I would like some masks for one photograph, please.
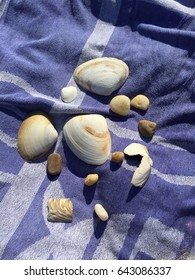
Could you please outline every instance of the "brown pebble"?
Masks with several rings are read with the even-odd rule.
[[[146,138],[150,138],[154,135],[156,128],[156,124],[157,123],[146,120],[140,120],[138,125],[138,129],[142,136],[144,136]]]
[[[47,162],[47,169],[49,174],[52,175],[56,175],[60,174],[62,167],[62,159],[60,154],[56,153],[53,153],[49,155]]]
[[[99,179],[99,175],[97,174],[89,174],[85,179],[85,185],[87,186],[91,186],[95,184],[98,180]]]
[[[124,159],[124,153],[122,152],[115,152],[111,154],[113,155],[112,156],[111,160],[116,163],[119,163],[123,161]]]

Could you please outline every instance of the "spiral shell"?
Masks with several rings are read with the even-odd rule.
[[[73,210],[73,205],[70,199],[69,198],[63,199],[65,198],[50,198],[48,201],[48,218],[47,216],[48,221],[55,222],[72,222]]]
[[[111,148],[111,139],[110,135],[105,118],[103,116],[96,114],[91,114],[87,115],[82,115],[71,118],[63,127],[64,136],[67,144],[74,154],[80,159],[86,163],[94,165],[100,165],[104,163],[108,158],[110,154]]]

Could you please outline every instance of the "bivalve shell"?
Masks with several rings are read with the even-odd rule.
[[[94,208],[95,212],[100,219],[100,220],[105,221],[107,221],[109,217],[107,212],[104,207],[100,204],[96,204]]]
[[[129,114],[130,110],[130,100],[127,96],[123,95],[120,95],[113,97],[110,103],[110,109],[115,113],[122,116],[127,116]]]
[[[29,162],[34,160],[40,157],[49,151],[52,146],[54,145],[57,140],[58,136],[58,134],[51,122],[49,118],[43,113],[35,113],[26,118],[22,123],[19,129],[18,134],[18,140],[17,144],[18,148],[18,151],[22,158]]]
[[[96,94],[101,95],[108,96],[114,91],[118,89],[123,85],[127,78],[129,74],[129,69],[126,63],[119,59],[107,57],[99,58],[90,60],[78,66],[75,70],[73,75],[76,83],[86,90]]]
[[[48,201],[48,215],[47,217],[48,221],[55,222],[72,222],[73,214],[73,206],[72,201],[68,198],[50,198]]]
[[[111,148],[111,139],[110,135],[105,118],[103,116],[96,114],[91,114],[87,115],[82,115],[71,118],[63,127],[64,136],[67,144],[72,151],[78,158],[87,163],[94,165],[100,165],[104,163],[108,158],[110,154]]]
[[[73,86],[70,86],[62,88],[61,93],[61,98],[63,102],[68,103],[72,102],[76,97],[77,95],[77,88]]]

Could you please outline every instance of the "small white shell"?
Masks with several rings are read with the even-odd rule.
[[[58,136],[58,134],[48,117],[43,113],[35,113],[26,118],[22,123],[19,129],[18,134],[18,141],[17,145],[18,147],[18,151],[22,158],[23,158],[27,161],[31,161],[36,159],[40,157],[50,150],[50,149],[54,144],[57,140]]]
[[[142,156],[142,159],[140,164],[136,170],[135,171],[132,178],[131,182],[134,186],[141,187],[144,185],[148,178],[151,172],[151,168],[153,164],[153,162],[149,155],[147,148],[143,145],[138,143],[133,143],[131,144],[125,148],[124,153],[129,156],[134,156],[138,155]]]
[[[62,88],[61,93],[61,98],[63,102],[68,103],[72,102],[76,97],[77,95],[77,91],[76,87],[72,86],[70,86]]]
[[[94,208],[95,212],[100,219],[100,220],[105,221],[107,221],[109,217],[107,212],[101,204],[96,204]]]
[[[103,116],[96,114],[91,114],[87,115],[82,115],[71,118],[63,127],[64,136],[67,144],[72,151],[78,158],[87,163],[95,165],[99,165],[104,163],[108,158],[110,154],[111,148],[111,139],[110,135],[105,118]]]
[[[85,89],[96,94],[101,95],[107,96],[122,86],[126,80],[129,74],[129,70],[127,64],[122,61],[122,60],[114,58],[106,57],[98,58],[90,60],[78,66],[75,70],[73,75],[76,82],[78,84]]]
[[[70,199],[69,198],[63,199],[65,198],[50,198],[48,201],[48,218],[47,216],[48,221],[57,222],[72,222],[73,209],[73,205]]]

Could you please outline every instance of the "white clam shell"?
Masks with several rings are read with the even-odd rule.
[[[77,88],[73,86],[70,86],[62,88],[61,93],[61,98],[63,102],[68,103],[72,102],[76,97],[77,95]]]
[[[78,66],[75,70],[73,75],[76,83],[82,87],[86,90],[96,94],[101,95],[108,96],[114,91],[118,89],[123,85],[127,78],[129,74],[129,69],[126,63],[119,59],[107,57],[99,58],[90,60]]]
[[[109,217],[107,212],[104,207],[100,204],[96,204],[94,208],[94,210],[97,215],[100,219],[100,220],[105,221],[107,221]]]
[[[68,198],[50,198],[48,201],[48,218],[47,216],[48,221],[55,222],[72,222],[73,210],[73,205],[70,199]]]
[[[144,185],[148,178],[151,172],[151,167],[152,169],[153,162],[149,155],[148,150],[144,145],[137,143],[133,143],[131,144],[125,148],[124,153],[129,156],[134,156],[138,155],[142,156],[142,159],[140,164],[136,170],[135,171],[132,178],[131,182],[134,186],[138,187],[142,187]]]
[[[111,148],[111,139],[110,135],[105,118],[103,116],[96,114],[91,114],[87,115],[82,115],[71,118],[63,127],[64,136],[67,144],[72,151],[78,158],[87,163],[94,165],[100,165],[104,163],[108,158],[110,154]]]
[[[23,158],[27,161],[31,161],[36,159],[47,153],[57,140],[58,136],[58,134],[48,117],[43,113],[36,113],[32,115],[31,115],[24,120],[21,125],[18,132],[18,141],[17,145],[18,147],[18,151],[22,158]]]

